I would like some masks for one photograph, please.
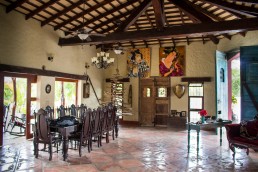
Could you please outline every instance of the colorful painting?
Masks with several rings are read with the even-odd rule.
[[[139,48],[135,49],[131,49],[128,54],[127,57],[128,57],[127,61],[128,73],[128,77],[140,77],[145,78],[150,76],[150,48]]]
[[[174,47],[176,46],[172,47],[160,47],[159,52],[159,68],[160,76],[168,77],[177,76],[184,76],[185,74],[185,47],[183,46]]]

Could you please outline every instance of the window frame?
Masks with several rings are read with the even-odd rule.
[[[189,82],[188,85],[188,122],[191,122],[191,115],[190,117],[191,112],[198,112],[203,109],[204,109],[204,83],[202,82]],[[203,90],[202,91],[203,95],[201,96],[190,96],[190,87],[200,87],[198,86],[191,86],[191,84],[200,84]],[[202,100],[202,105],[201,105],[202,107],[200,109],[196,108],[190,108],[191,97],[192,98],[201,98]]]
[[[71,82],[76,84],[76,89],[75,102],[75,106],[77,106],[78,102],[78,80],[73,79],[61,78],[55,78],[55,81],[60,81],[63,86],[64,82]],[[54,102],[56,101],[55,99]]]

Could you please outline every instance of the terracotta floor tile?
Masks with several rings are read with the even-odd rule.
[[[36,159],[33,154],[33,146],[32,141],[25,140],[24,137],[18,137],[10,136],[8,140],[8,133],[4,133],[4,145],[0,150],[0,171],[13,171],[38,172],[84,172],[89,171],[96,172],[101,171],[120,172],[153,172],[160,171],[177,172],[188,171],[197,172],[201,171],[214,172],[220,171],[225,172],[237,171],[254,172],[258,171],[258,153],[252,150],[247,156],[244,150],[236,149],[235,162],[232,158],[232,153],[228,146],[226,135],[224,131],[222,147],[219,144],[219,136],[213,132],[201,131],[200,138],[200,148],[198,156],[196,151],[197,145],[196,138],[196,132],[191,132],[190,149],[190,153],[187,153],[187,130],[176,130],[171,128],[153,127],[120,127],[119,133],[119,137],[114,140],[110,139],[110,143],[106,144],[104,138],[102,142],[102,147],[97,147],[97,143],[93,143],[93,149],[89,154],[86,146],[82,151],[82,157],[79,157],[78,150],[68,149],[68,160],[63,162],[62,152],[57,153],[53,153],[52,161],[48,160],[49,156],[48,152],[39,152],[39,157]]]

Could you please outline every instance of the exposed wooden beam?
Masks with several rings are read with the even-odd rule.
[[[135,22],[138,18],[139,17],[142,15],[151,4],[152,3],[148,0],[144,0],[136,9],[132,11],[130,16],[120,25],[116,31],[117,32],[126,31],[131,25],[135,23]]]
[[[94,22],[95,21],[100,19],[123,8],[124,8],[133,3],[137,1],[138,0],[132,0],[125,3],[102,14],[97,16],[96,17],[86,21],[86,22],[72,29],[71,31],[75,31],[84,27]],[[55,30],[59,29],[67,24],[80,17],[82,17],[88,13],[89,13],[114,0],[105,0],[98,4],[82,12],[81,13],[74,16],[64,22],[59,24],[60,25],[55,26],[54,29]]]
[[[187,15],[193,22],[193,23],[197,23],[210,22],[211,20],[210,18],[203,14],[199,12],[194,8],[193,9],[192,3],[188,2],[190,1],[182,0],[168,0],[175,5]]]
[[[60,0],[52,0],[50,1],[49,1],[41,6],[35,10],[26,15],[25,18],[27,21],[29,19],[38,13],[42,11],[52,5],[58,1]]]
[[[202,13],[200,13],[199,9],[195,4],[190,2],[187,0],[170,0],[170,2],[172,2],[182,10],[195,24],[198,20],[198,23],[212,22],[213,20]],[[208,36],[214,44],[218,44],[219,43],[219,39],[212,35],[208,35]]]
[[[212,78],[210,77],[183,77],[182,79],[181,77],[181,82],[211,82],[212,80]]]
[[[227,34],[222,34],[224,37],[230,40],[231,40],[231,36]]]
[[[249,7],[250,6],[237,5],[233,3],[225,2],[227,1],[215,0],[202,0],[208,3],[212,4],[221,8],[228,11],[232,11],[236,13],[238,13],[244,15],[251,15],[258,16],[258,10],[257,8]]]
[[[163,29],[165,25],[165,21],[164,6],[164,0],[152,0],[152,5],[154,9],[155,18],[156,22],[156,26],[158,30],[163,30]]]
[[[85,75],[80,75],[65,73],[54,71],[49,70],[45,70],[33,68],[24,67],[8,65],[4,64],[0,64],[0,71],[5,72],[12,72],[28,74],[39,75],[43,76],[60,77],[65,78],[78,79],[83,80],[87,79],[87,76]]]
[[[8,13],[20,6],[28,0],[18,0],[12,3],[8,6],[6,8],[6,13]]]
[[[246,35],[246,32],[244,30],[243,32],[239,32],[239,34],[243,37],[247,36]]]
[[[214,44],[218,44],[219,43],[219,39],[212,35],[207,35],[208,39],[209,37],[210,39]]]
[[[240,32],[246,30],[250,31],[251,30],[258,30],[258,18],[250,18],[246,19],[226,21],[207,23],[195,24],[191,24],[179,26],[169,27],[162,31],[158,31],[154,29],[151,29],[135,31],[119,33],[112,33],[104,37],[92,37],[92,41],[87,42],[83,41],[76,37],[70,38],[59,38],[59,45],[64,46],[72,45],[89,44],[94,44],[120,42],[138,40],[159,39],[171,37],[178,37],[193,36],[197,36],[213,34],[222,34],[232,32]]]

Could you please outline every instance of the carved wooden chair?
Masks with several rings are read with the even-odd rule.
[[[49,107],[51,106],[46,106],[45,110],[48,115],[49,119],[54,119],[54,108]]]
[[[7,127],[6,123],[7,125],[7,120],[9,112],[9,105],[4,105],[3,108],[3,118],[4,116],[3,121],[3,127],[5,133],[7,131]]]
[[[66,108],[62,105],[58,108],[57,109],[58,118],[65,116],[67,112],[67,108]]]
[[[107,144],[108,142],[108,137],[106,135],[107,134],[109,130],[108,125],[108,108],[109,107],[105,106],[103,108],[102,106],[101,117],[101,122],[102,120],[101,125],[102,125],[101,130],[102,134],[101,132],[101,136],[104,136],[105,134],[106,141]],[[102,146],[102,141],[100,141],[100,145]]]
[[[83,146],[87,144],[88,146],[88,152],[89,152],[93,149],[91,148],[92,146],[92,113],[91,109],[89,109],[85,112],[84,112],[82,120],[82,130],[79,132],[74,133],[69,136],[69,140],[78,142],[79,146],[79,156],[83,155],[82,154],[81,150]]]
[[[101,143],[100,144],[102,136],[101,133],[102,135],[101,126],[101,108],[99,107],[96,111],[94,108],[92,115],[93,113],[93,117],[92,132],[92,138],[94,141],[98,141],[97,142],[98,147],[99,147]]]
[[[54,137],[54,133],[53,135],[50,131],[49,122],[48,123],[49,118],[47,112],[41,108],[42,109],[39,109],[37,113],[33,114],[35,115],[35,129],[36,131],[34,133],[34,154],[37,159],[38,157],[39,147],[39,143],[40,143],[44,144],[44,148],[45,148],[45,145],[48,145],[49,159],[50,160],[52,160],[52,144],[56,144],[57,146],[57,152],[58,150],[58,144],[56,143],[60,142],[60,138],[58,137]],[[45,151],[45,149],[44,149],[41,150]]]
[[[113,133],[112,134],[113,141],[115,138],[115,129],[116,125],[115,127],[117,121],[115,120],[117,120],[116,113],[116,107],[111,104],[109,104],[108,107],[108,113],[107,122],[108,128],[106,136],[107,143],[109,143],[109,132]]]
[[[78,110],[74,104],[73,103],[69,109],[68,107],[70,116],[75,116],[73,117],[78,118]]]

